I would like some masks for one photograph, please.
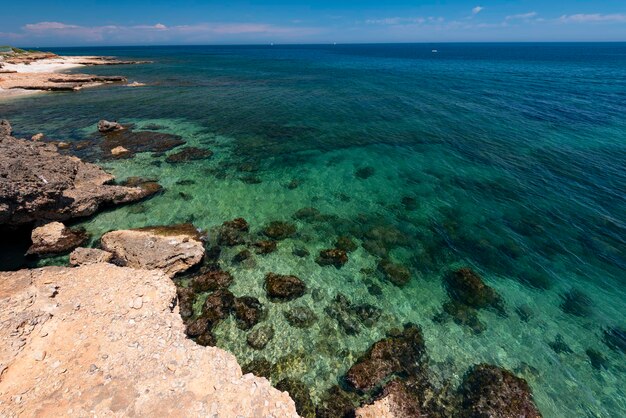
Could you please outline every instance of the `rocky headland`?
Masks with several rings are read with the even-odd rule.
[[[224,222],[211,239],[191,224],[156,226],[105,233],[94,248],[84,248],[85,232],[62,223],[90,216],[105,207],[148,199],[162,189],[155,181],[135,178],[122,185],[99,167],[71,155],[62,155],[53,141],[14,139],[9,122],[0,121],[0,228],[32,228],[30,255],[70,253],[69,266],[31,269],[0,273],[0,336],[4,343],[0,348],[0,410],[3,416],[122,416],[335,417],[540,417],[527,382],[507,370],[482,363],[468,370],[460,383],[433,381],[421,326],[408,323],[399,329],[392,329],[360,356],[340,380],[314,404],[306,384],[292,376],[270,383],[275,365],[266,360],[239,366],[233,356],[217,347],[212,328],[232,315],[252,348],[261,351],[274,336],[274,328],[265,322],[265,306],[253,296],[236,296],[228,289],[236,278],[218,265],[221,247],[246,246],[236,257],[242,263],[254,254],[262,256],[275,250],[278,242],[296,233],[296,226],[288,222],[271,222],[257,235],[251,234],[247,220],[240,218]],[[443,308],[442,319],[460,320],[482,308],[506,314],[499,295],[468,267],[450,272],[443,281],[455,310]],[[159,137],[157,133],[133,132],[131,127],[101,120],[98,136],[88,142],[105,158],[131,158],[135,152],[162,152],[184,144],[179,137]],[[325,311],[349,336],[381,316],[380,310],[370,305],[356,305],[340,292]],[[264,284],[269,303],[285,303],[309,292],[305,278],[268,272]],[[332,249],[322,250],[316,260],[325,268],[342,268],[355,244],[348,238],[341,238]],[[293,327],[306,328],[316,321],[316,314],[303,305],[285,313],[286,321]],[[384,259],[378,268],[385,277],[399,287],[411,279],[403,268]],[[184,161],[209,157],[209,153],[179,151]],[[395,237],[377,230],[375,238],[395,242]],[[79,151],[67,145],[65,152]],[[318,216],[310,211],[299,215]]]

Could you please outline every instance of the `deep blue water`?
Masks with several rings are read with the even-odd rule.
[[[20,136],[43,132],[53,139],[76,142],[94,131],[97,120],[104,118],[136,123],[137,129],[156,123],[166,132],[180,134],[189,144],[212,148],[214,158],[180,165],[165,164],[162,156],[139,155],[133,159],[101,162],[120,178],[137,175],[159,178],[167,192],[149,201],[102,214],[83,224],[96,237],[110,229],[189,221],[209,230],[234,217],[244,216],[256,232],[273,219],[296,221],[299,234],[280,243],[277,253],[257,258],[254,266],[243,267],[229,264],[236,249],[225,249],[220,263],[235,274],[234,294],[252,294],[268,305],[268,320],[277,330],[274,340],[261,353],[246,346],[244,333],[227,320],[216,331],[219,345],[232,350],[243,363],[260,356],[279,363],[288,353],[303,360],[272,379],[295,375],[311,386],[314,399],[338,379],[360,354],[392,327],[411,320],[423,326],[434,374],[453,379],[479,360],[508,367],[529,381],[544,416],[626,416],[624,353],[606,344],[605,331],[626,328],[626,43],[582,44],[453,44],[78,48],[54,50],[65,55],[103,55],[152,60],[148,65],[88,68],[94,74],[123,74],[146,87],[111,86],[0,102],[0,117],[10,119]],[[439,315],[448,297],[440,279],[448,269],[470,264],[504,299],[507,316],[481,310],[477,315],[485,328],[479,334]],[[281,313],[291,305],[274,306],[265,300],[261,282],[266,271],[297,274],[324,297],[306,296],[292,305],[308,304],[321,318],[313,331],[290,328]],[[379,307],[385,313],[376,325],[350,337],[323,310],[338,292]],[[338,235],[350,235],[360,246],[340,270],[316,265],[313,254],[332,245]],[[400,289],[382,278],[376,266],[384,256],[411,269],[410,284]],[[312,206],[331,216],[319,225],[291,219],[297,209]],[[401,238],[378,251],[365,250],[375,227]],[[313,255],[303,260],[293,256],[292,247],[306,247]],[[589,349],[604,356],[604,366],[591,365]],[[355,176],[356,170],[368,167],[369,178]],[[370,293],[372,283],[383,289],[381,296]],[[176,185],[181,179],[194,180],[194,184]],[[296,179],[298,188],[284,187]]]

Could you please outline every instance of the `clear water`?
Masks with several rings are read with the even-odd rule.
[[[291,220],[299,226],[296,237],[280,242],[276,254],[255,257],[255,266],[235,266],[229,261],[238,249],[224,249],[220,263],[237,278],[231,289],[237,296],[252,295],[264,302],[277,335],[262,352],[247,347],[244,333],[229,319],[215,329],[219,345],[233,352],[243,364],[259,356],[281,364],[279,377],[296,376],[310,385],[314,399],[337,380],[366,348],[390,329],[410,320],[422,326],[435,379],[459,379],[470,365],[483,361],[510,368],[528,380],[544,416],[626,416],[624,353],[609,349],[601,339],[607,327],[626,327],[626,44],[439,44],[435,55],[431,45],[399,45],[63,49],[62,54],[105,54],[153,60],[151,65],[90,68],[90,73],[123,74],[148,86],[139,88],[114,86],[0,102],[0,116],[11,120],[19,136],[45,132],[51,138],[72,142],[92,133],[99,118],[136,123],[137,129],[156,123],[192,144],[210,148],[216,154],[209,160],[173,165],[146,152],[130,160],[101,162],[120,179],[136,175],[157,178],[167,191],[153,200],[103,213],[83,223],[96,239],[107,230],[191,221],[210,231],[233,217],[246,217],[255,233],[272,220]],[[448,298],[441,279],[445,271],[470,264],[504,298],[507,316],[481,310],[478,315],[486,330],[477,335],[461,324],[433,321]],[[344,268],[321,267],[313,261],[318,250],[331,247],[337,236],[350,231],[361,245],[364,231],[379,226],[399,230],[406,242],[389,252],[392,259],[411,268],[413,280],[403,289],[384,280],[376,270],[379,258],[358,247]],[[340,291],[353,301],[374,304],[384,311],[377,325],[348,337],[324,309]],[[299,275],[312,290],[302,298],[282,305],[266,301],[262,280],[267,271]],[[319,319],[309,331],[292,328],[284,319],[283,310],[308,304]],[[561,307],[566,293],[576,288],[592,301],[587,316],[568,315]],[[312,206],[333,217],[318,224],[292,220],[295,210]],[[585,351],[591,348],[607,357],[607,369],[594,369]],[[291,254],[294,247],[306,247],[313,255],[302,259]],[[559,336],[572,352],[554,350],[551,345]],[[362,167],[371,167],[374,174],[365,180],[354,175]],[[373,283],[383,290],[380,296],[367,292]],[[258,185],[240,181],[247,176],[259,177]],[[301,183],[294,189],[285,187],[294,179]],[[176,185],[179,180],[193,180],[194,184]],[[542,286],[530,286],[529,277]]]

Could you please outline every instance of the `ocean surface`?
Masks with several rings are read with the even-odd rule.
[[[10,119],[18,137],[43,132],[50,139],[74,143],[94,134],[98,119],[116,120],[143,129],[180,135],[189,145],[213,150],[212,158],[175,164],[164,161],[167,155],[137,154],[134,158],[98,161],[121,180],[135,175],[157,179],[164,187],[164,193],[144,202],[107,211],[81,223],[93,236],[93,245],[105,231],[142,226],[191,222],[213,236],[222,222],[243,216],[250,224],[253,235],[274,220],[293,222],[297,234],[278,243],[278,251],[238,265],[230,260],[241,248],[223,248],[219,263],[236,278],[231,290],[236,296],[255,295],[265,306],[276,335],[264,350],[252,350],[246,343],[246,334],[229,318],[215,329],[218,345],[233,352],[242,364],[262,357],[277,365],[273,381],[290,375],[307,383],[314,401],[340,378],[364,351],[390,329],[411,321],[422,326],[434,381],[459,381],[469,366],[482,361],[509,368],[527,380],[545,417],[626,417],[626,365],[624,349],[626,322],[626,44],[450,44],[101,48],[53,50],[64,55],[103,55],[152,60],[153,64],[79,69],[73,71],[127,76],[145,87],[108,86],[71,93],[46,94],[0,102],[0,117]],[[502,296],[505,313],[482,309],[468,322],[444,313],[442,306],[450,300],[441,279],[448,271],[468,265]],[[354,303],[378,307],[381,317],[350,335],[327,310],[339,292]],[[269,272],[299,275],[310,289],[304,297],[287,303],[272,303],[265,295],[262,278]],[[342,268],[317,265],[315,256],[342,236],[348,236],[358,245]],[[383,257],[411,270],[411,281],[402,288],[385,279],[378,266]],[[318,318],[310,329],[293,328],[285,320],[284,311],[306,305]],[[65,257],[40,261],[40,264],[66,262]]]

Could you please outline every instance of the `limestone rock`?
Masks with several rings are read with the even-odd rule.
[[[190,224],[172,226],[150,227],[131,230],[115,231],[103,235],[101,242],[103,249],[112,253],[129,267],[153,270],[160,269],[172,276],[188,269],[201,261],[205,252],[203,244],[200,239],[202,235]]]
[[[113,257],[112,253],[103,250],[92,248],[87,248],[79,247],[74,250],[70,255],[70,265],[75,266],[100,263],[106,263],[111,261]]]
[[[130,151],[122,146],[118,146],[112,149],[111,150],[111,154],[114,156],[119,156],[124,155],[130,153]]]
[[[4,119],[0,119],[0,136],[8,136],[12,135],[12,129],[11,125],[9,121]]]
[[[89,237],[83,229],[77,229],[73,230],[58,222],[51,222],[44,225],[34,228],[31,234],[32,246],[28,249],[27,254],[36,255],[57,254],[67,252],[81,245]]]
[[[100,120],[97,125],[98,131],[104,133],[122,130],[125,128],[120,124],[116,122],[112,122],[105,120]]]

